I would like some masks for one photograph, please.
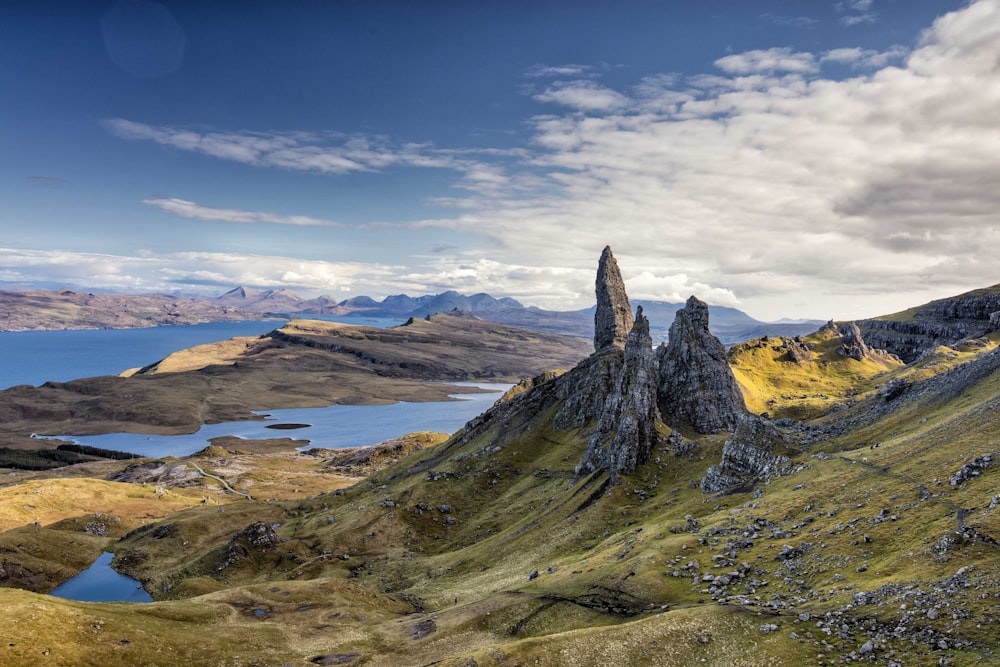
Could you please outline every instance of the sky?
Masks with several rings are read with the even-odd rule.
[[[218,295],[235,286],[293,290],[304,297],[484,292],[559,311],[592,305],[596,264],[604,245],[612,245],[632,298],[683,302],[690,294],[768,320],[791,316],[842,320],[879,315],[1000,281],[1000,0],[699,0],[474,0],[176,1],[0,2],[0,289],[58,288]]]

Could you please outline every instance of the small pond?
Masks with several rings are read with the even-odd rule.
[[[142,587],[138,581],[114,570],[111,565],[114,554],[110,552],[103,552],[91,566],[74,577],[55,588],[49,595],[66,599],[90,602],[152,602],[152,598]]]

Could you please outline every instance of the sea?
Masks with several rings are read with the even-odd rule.
[[[379,406],[336,405],[323,408],[286,409],[260,412],[265,421],[247,421],[208,425],[192,435],[163,436],[116,433],[91,436],[67,436],[55,432],[37,435],[63,438],[87,445],[153,457],[189,455],[207,446],[211,438],[228,435],[251,439],[288,437],[309,442],[302,449],[315,447],[334,448],[366,446],[415,431],[435,431],[451,433],[488,408],[511,385],[496,383],[454,383],[489,393],[455,393],[451,402],[401,403]],[[99,375],[116,375],[125,370],[155,363],[174,351],[238,336],[262,335],[285,324],[279,320],[217,322],[185,326],[165,326],[142,329],[20,332],[0,332],[0,388],[58,382]],[[364,318],[322,318],[331,321],[381,327],[399,325],[399,320]],[[280,428],[292,424],[298,428]]]
[[[241,336],[263,335],[287,323],[279,319],[231,322],[213,322],[191,325],[160,326],[140,329],[0,332],[0,390],[22,384],[37,386],[49,381],[63,382],[78,378],[118,374],[128,369],[141,367],[157,362],[173,352],[195,346]],[[325,317],[317,319],[384,328],[402,324],[399,320],[391,319]]]

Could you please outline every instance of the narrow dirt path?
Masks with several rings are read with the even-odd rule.
[[[192,461],[187,462],[194,467],[201,475],[215,480],[221,483],[226,490],[235,494],[243,496],[249,500],[254,500],[248,492],[235,490],[226,480],[221,477],[205,472],[202,468]]]

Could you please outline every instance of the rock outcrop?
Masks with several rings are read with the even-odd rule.
[[[834,327],[841,339],[842,343],[838,351],[841,356],[846,356],[861,362],[866,359],[881,360],[889,359],[898,360],[895,355],[882,349],[873,348],[867,344],[857,323],[852,321],[842,324],[835,328],[832,322],[827,324],[827,328]]]
[[[485,413],[470,422],[453,441],[457,446],[490,433],[490,442],[482,450],[482,456],[501,450],[510,435],[538,425],[540,420],[549,419],[553,430],[580,429],[581,437],[588,437],[588,448],[576,469],[576,478],[605,471],[613,483],[649,461],[658,443],[657,423],[663,422],[672,427],[689,427],[702,434],[729,431],[742,424],[741,436],[735,438],[717,472],[718,482],[709,482],[707,488],[720,489],[769,473],[780,463],[771,455],[771,441],[778,442],[773,426],[764,431],[749,417],[739,387],[728,364],[726,350],[708,328],[709,312],[707,305],[693,296],[676,314],[668,343],[653,352],[649,321],[640,308],[633,319],[621,276],[610,248],[605,248],[598,267],[594,352],[567,373],[526,380]],[[449,444],[409,473],[415,473],[451,456]],[[671,450],[680,455],[693,449],[678,434],[672,437]]]
[[[979,336],[997,329],[1000,322],[992,315],[1000,310],[1000,285],[934,301],[897,315],[858,321],[859,329],[870,346],[886,350],[896,355],[906,362],[910,362],[940,345],[954,345],[964,339]]]
[[[595,351],[599,352],[610,347],[624,349],[627,337],[633,325],[633,317],[623,280],[610,246],[606,246],[602,254],[599,262],[596,280],[596,289],[597,307],[595,313],[595,324],[594,339]]]
[[[668,342],[658,348],[659,380],[658,404],[663,420],[671,426],[686,425],[701,433],[712,433],[731,430],[736,427],[738,418],[747,412],[741,392],[727,361],[726,351],[719,340],[708,331],[708,306],[693,296],[688,299],[685,307],[678,312],[670,329]]]
[[[624,362],[617,376],[613,390],[607,395],[596,433],[592,437],[584,458],[577,468],[577,476],[601,469],[609,470],[613,479],[619,474],[632,474],[637,466],[648,461],[657,441],[656,423],[659,419],[657,400],[658,375],[648,323],[639,306],[624,349]]]
[[[765,481],[779,475],[788,473],[791,468],[788,457],[779,453],[786,446],[782,437],[772,422],[750,414],[740,415],[733,437],[725,443],[720,464],[710,467],[701,482],[701,490],[706,493],[721,493],[747,489],[756,481]]]
[[[849,322],[839,326],[839,333],[843,342],[838,352],[843,356],[847,356],[860,361],[871,355],[872,351],[865,342],[859,328],[855,322]]]

